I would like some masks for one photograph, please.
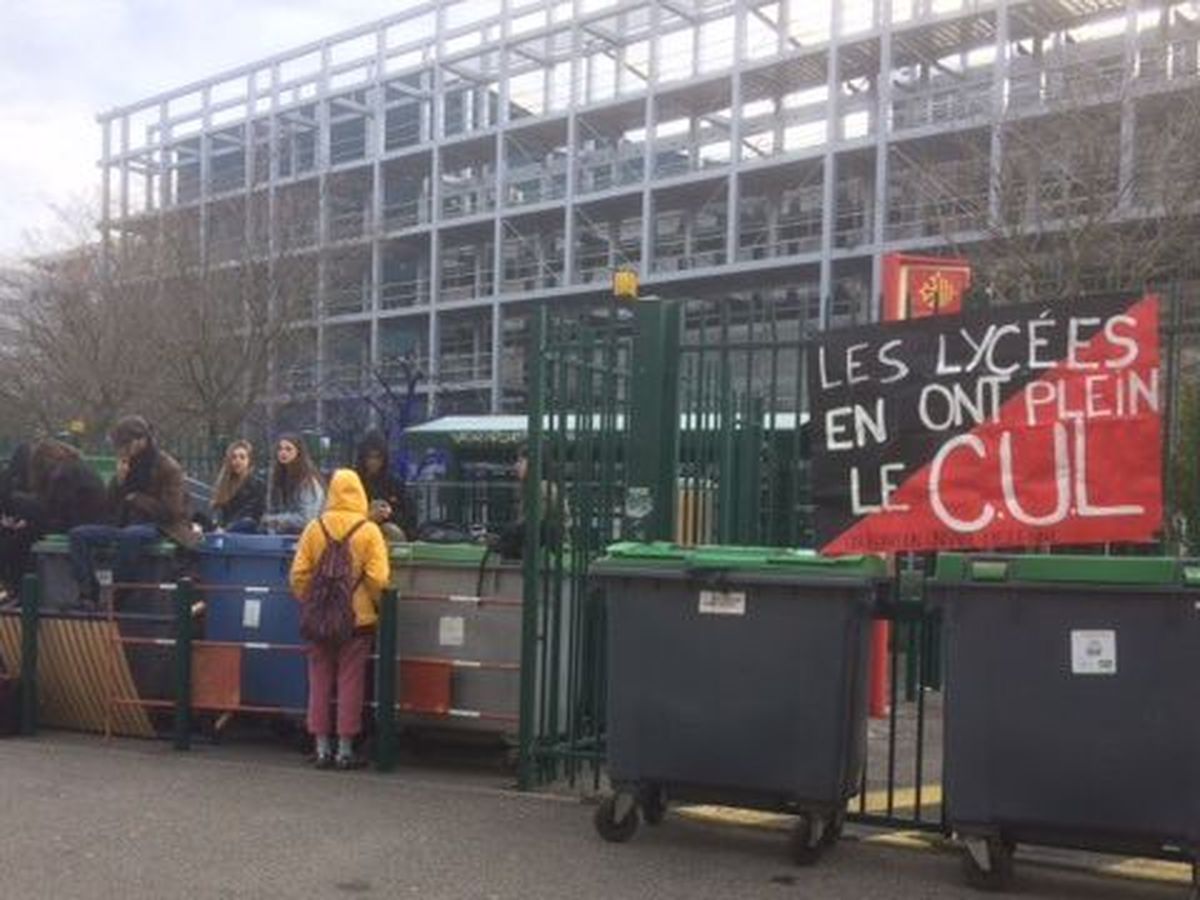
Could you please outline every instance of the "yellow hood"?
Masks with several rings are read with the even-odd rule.
[[[348,512],[364,518],[368,512],[368,502],[366,493],[359,476],[355,471],[348,469],[339,469],[333,474],[327,495],[325,508],[327,512]]]

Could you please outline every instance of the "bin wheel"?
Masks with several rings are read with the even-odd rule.
[[[843,833],[845,821],[845,812],[839,810],[826,822],[824,831],[821,837],[821,843],[823,847],[829,848],[835,846],[841,838]]]
[[[972,887],[987,891],[1004,891],[1010,886],[1013,879],[1014,869],[1013,858],[1015,847],[1013,842],[999,838],[988,838],[973,851],[970,845],[963,848],[963,867],[967,882]],[[981,851],[986,855],[986,866],[978,859],[976,854]]]
[[[624,843],[632,838],[638,827],[638,812],[636,803],[630,801],[628,810],[621,819],[617,819],[617,796],[609,795],[604,798],[596,809],[593,822],[598,833],[605,841],[616,843]]]
[[[824,849],[824,840],[817,817],[810,813],[802,813],[798,817],[790,838],[792,859],[795,864],[801,866],[810,866],[818,862]]]
[[[642,818],[649,826],[656,826],[662,823],[666,810],[666,802],[663,790],[658,787],[649,787],[642,791],[640,801]]]

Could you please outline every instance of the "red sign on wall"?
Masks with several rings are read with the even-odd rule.
[[[827,553],[971,549],[1152,540],[1161,525],[1161,393],[1157,296],[1135,299],[1015,306],[952,317],[936,316],[905,322],[830,332],[809,359],[813,425],[813,478],[818,542]]]
[[[883,256],[883,320],[895,321],[961,312],[964,295],[971,284],[971,268],[968,262],[962,259],[920,256],[892,253]]]

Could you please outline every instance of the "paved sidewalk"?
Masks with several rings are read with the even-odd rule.
[[[90,737],[52,735],[0,742],[0,809],[4,810],[5,837],[0,843],[0,897],[79,900],[401,897],[494,900],[609,898],[785,898],[965,900],[979,896],[962,885],[957,858],[850,840],[813,869],[798,869],[789,862],[781,835],[766,831],[706,825],[673,814],[660,829],[643,829],[629,845],[606,845],[593,833],[590,808],[573,799],[546,794],[518,795],[506,789],[507,775],[405,768],[395,774],[314,772],[293,755],[240,746],[204,747],[182,755],[157,742],[102,742]],[[1023,899],[1184,900],[1187,891],[1178,887],[1107,879],[1032,865],[1017,873]]]

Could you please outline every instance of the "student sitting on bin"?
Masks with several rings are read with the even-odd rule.
[[[307,525],[299,541],[289,577],[293,594],[302,603],[316,602],[309,592],[318,584],[319,572],[330,540],[347,542],[350,559],[348,593],[353,613],[352,635],[338,643],[310,643],[308,654],[309,694],[307,725],[315,740],[315,763],[318,768],[350,769],[360,765],[353,751],[354,740],[361,731],[367,666],[378,616],[379,597],[390,579],[389,553],[379,527],[369,520],[367,496],[356,472],[342,468],[333,474],[326,511]],[[332,743],[335,725],[330,707],[336,693],[336,733],[338,740],[335,758]]]
[[[275,463],[271,471],[266,512],[261,522],[265,531],[278,534],[299,534],[307,524],[320,514],[325,498],[324,488],[320,475],[301,438],[294,434],[285,434],[277,440]]]
[[[107,521],[110,513],[108,491],[102,479],[75,447],[57,440],[49,439],[38,442],[33,448],[30,457],[29,488],[40,512],[46,533],[63,533],[79,525]]]
[[[9,461],[0,473],[0,580],[8,597],[16,598],[20,593],[22,577],[31,569],[32,547],[45,532],[45,508],[31,488],[33,442],[23,442],[15,448]]]
[[[236,533],[257,533],[266,508],[266,486],[253,470],[253,446],[248,440],[236,440],[228,446],[223,463],[215,484],[212,504],[213,524],[216,529]]]
[[[355,469],[362,482],[370,504],[369,515],[381,528],[386,539],[391,542],[403,542],[415,533],[414,518],[411,514],[411,507],[407,499],[404,482],[394,477],[389,468],[388,449],[386,438],[380,431],[372,430],[367,433],[358,447]]]
[[[194,547],[198,537],[191,525],[182,467],[170,456],[158,448],[150,424],[139,415],[120,419],[108,436],[117,454],[117,469],[109,488],[109,503],[113,524],[83,524],[68,531],[72,571],[84,602],[97,606],[100,587],[95,573],[92,551],[96,545],[116,543],[117,555],[114,577],[119,581],[130,581],[135,577],[138,558],[144,545],[155,542],[165,535],[184,547]]]

